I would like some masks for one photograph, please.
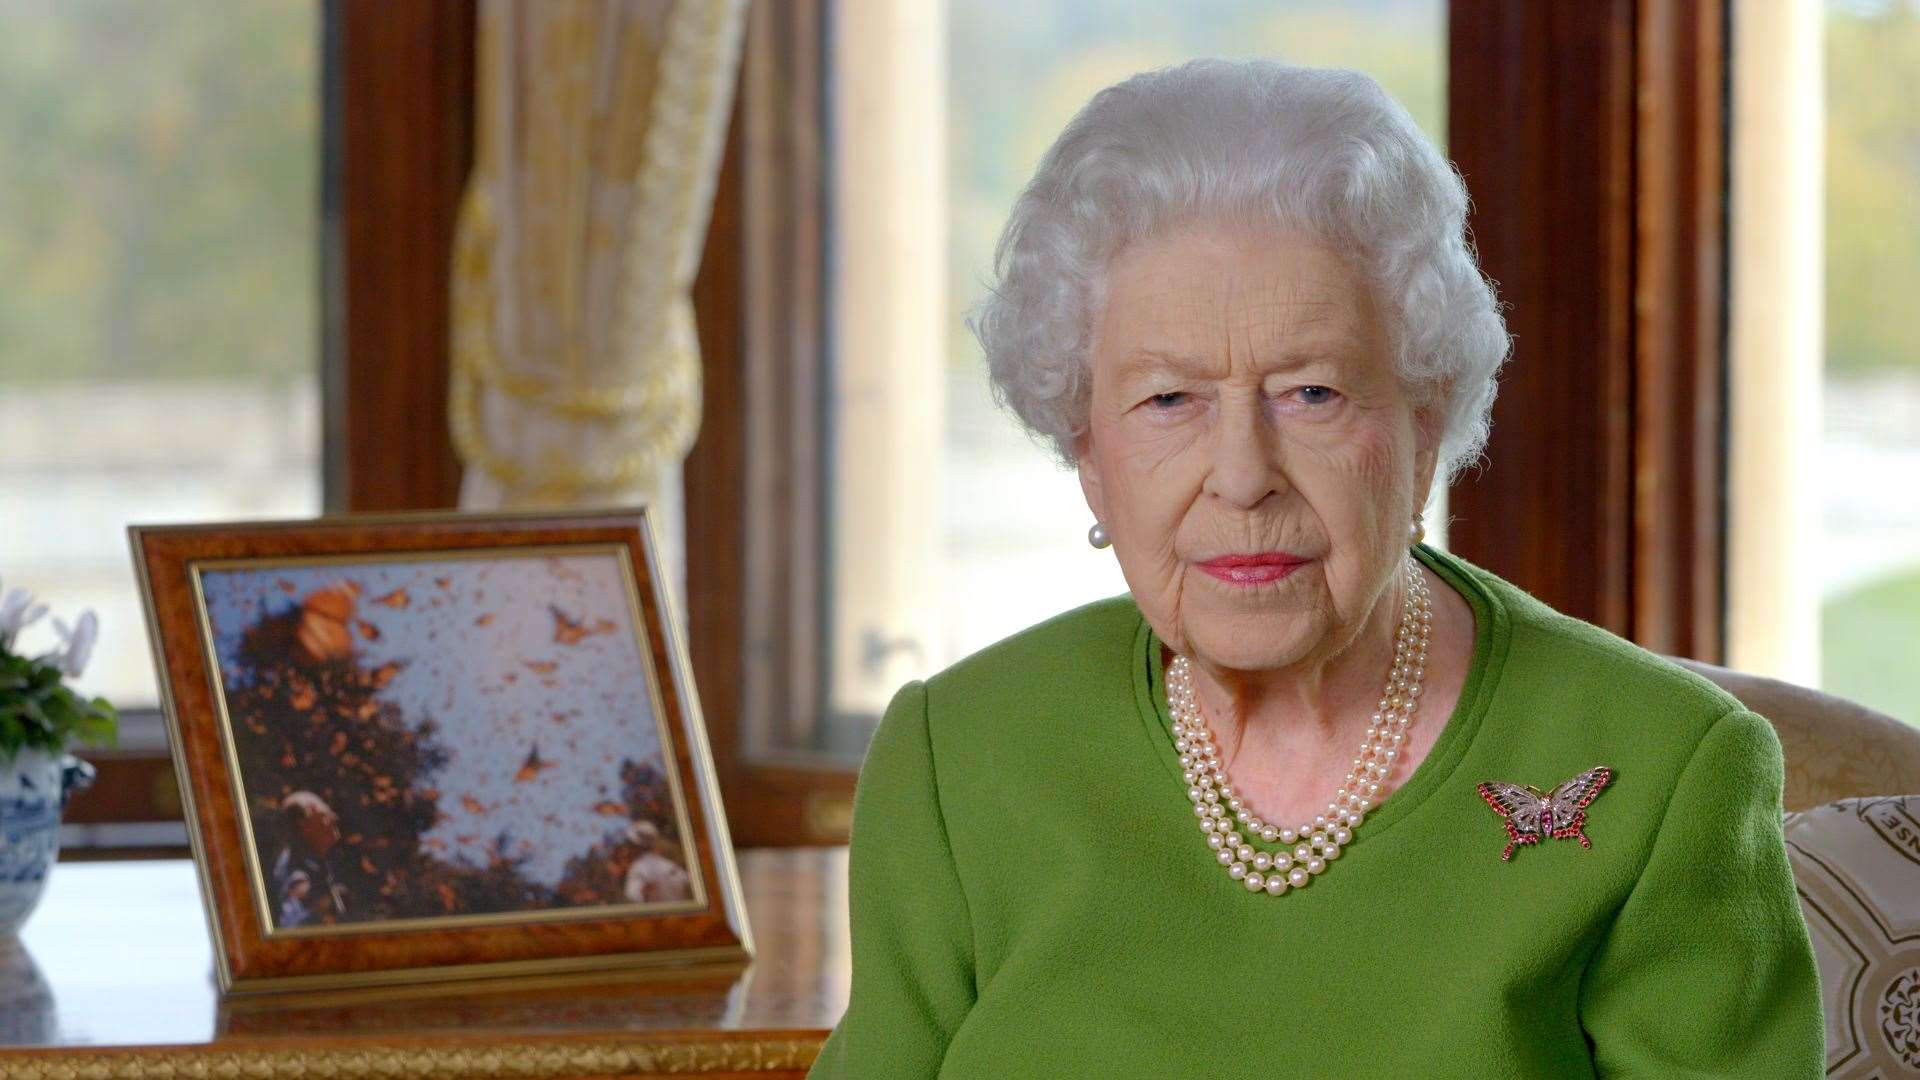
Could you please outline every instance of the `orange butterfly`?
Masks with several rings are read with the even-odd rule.
[[[516,783],[525,783],[537,779],[541,773],[548,769],[556,767],[553,763],[544,761],[540,758],[536,742],[532,747],[523,764],[514,777]]]
[[[583,620],[575,621],[557,606],[549,605],[555,622],[554,642],[565,645],[573,645],[587,637],[610,633],[615,629],[615,624],[609,620],[603,619],[598,620],[589,628]]]

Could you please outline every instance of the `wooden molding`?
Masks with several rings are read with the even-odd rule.
[[[754,747],[797,745],[818,717],[824,695],[824,485],[827,479],[820,401],[824,339],[826,149],[821,78],[823,3],[753,4],[748,17],[741,80],[695,295],[708,406],[699,439],[684,467],[691,653],[734,838],[743,846],[843,843],[854,780],[852,769],[776,763],[754,755]]]
[[[1724,8],[1720,0],[1597,0],[1579,4],[1500,0],[1455,0],[1450,9],[1450,150],[1474,200],[1471,224],[1483,267],[1499,288],[1516,345],[1496,402],[1487,466],[1467,473],[1450,493],[1452,548],[1560,609],[1657,649],[1713,659],[1721,649],[1724,331]]]
[[[437,510],[457,504],[460,472],[448,429],[447,399],[450,311],[450,265],[455,219],[472,158],[475,5],[469,0],[328,0],[328,113],[326,283],[324,362],[328,369],[328,510],[333,511]]]
[[[1635,374],[1635,462],[1633,639],[1650,649],[1716,661],[1724,658],[1727,324],[1726,10],[1720,0],[1641,0],[1639,11],[1636,180]]]

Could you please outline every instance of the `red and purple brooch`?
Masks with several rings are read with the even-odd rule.
[[[1516,846],[1536,844],[1548,837],[1577,839],[1583,848],[1591,848],[1591,842],[1582,830],[1586,819],[1585,809],[1610,781],[1612,769],[1602,766],[1582,772],[1546,793],[1531,787],[1498,781],[1486,781],[1478,785],[1478,793],[1504,821],[1510,840],[1500,858],[1508,862]]]

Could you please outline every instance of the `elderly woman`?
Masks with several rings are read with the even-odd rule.
[[[1111,544],[1131,593],[1060,615],[898,692],[875,736],[859,779],[851,835],[852,982],[849,1007],[810,1075],[817,1078],[1312,1077],[1818,1077],[1824,1068],[1816,969],[1781,838],[1781,748],[1768,723],[1707,682],[1423,542],[1421,511],[1432,491],[1480,454],[1507,336],[1464,234],[1465,190],[1446,161],[1374,82],[1353,72],[1205,61],[1139,76],[1101,92],[1063,131],[1014,208],[997,255],[998,284],[973,319],[1001,399],[1078,471],[1099,548]]]

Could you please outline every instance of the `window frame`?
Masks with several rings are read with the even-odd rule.
[[[826,283],[828,175],[825,70],[830,14],[828,0],[752,3],[747,18],[740,82],[718,181],[705,254],[694,292],[708,407],[684,471],[689,639],[693,665],[733,839],[744,845],[843,844],[850,821],[855,772],[829,763],[750,756],[747,745],[791,745],[824,707],[827,620],[825,463],[830,452],[824,429],[828,335]]]
[[[1449,15],[1449,149],[1473,198],[1470,224],[1485,272],[1497,282],[1515,343],[1495,406],[1487,466],[1451,488],[1451,547],[1565,613],[1596,623],[1652,650],[1721,663],[1725,637],[1728,7],[1724,0],[1601,0],[1580,4],[1541,4],[1520,0],[1452,0]]]

